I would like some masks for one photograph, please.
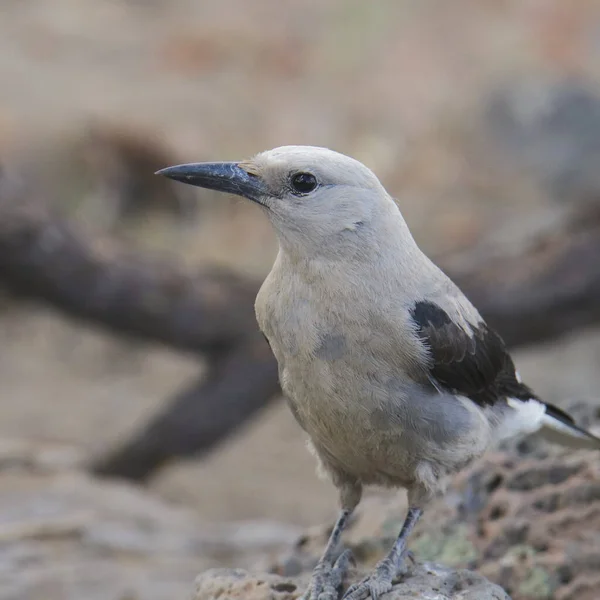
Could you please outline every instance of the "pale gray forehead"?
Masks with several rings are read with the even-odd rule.
[[[327,148],[308,146],[283,146],[261,153],[254,158],[256,162],[274,167],[279,166],[283,169],[304,170],[332,178],[337,181],[342,182],[360,181],[372,184],[377,182],[376,176],[365,165],[350,157]]]

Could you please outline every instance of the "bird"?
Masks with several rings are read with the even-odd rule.
[[[343,579],[352,559],[349,550],[340,553],[341,537],[367,485],[407,490],[407,517],[390,551],[365,578],[345,590],[343,600],[375,599],[389,591],[405,565],[410,535],[432,497],[444,493],[451,478],[500,441],[536,432],[567,447],[600,449],[600,439],[576,424],[571,415],[541,399],[523,382],[500,335],[490,327],[455,283],[420,250],[402,215],[399,203],[388,193],[373,171],[356,159],[325,147],[288,145],[261,152],[250,159],[237,162],[201,162],[171,166],[156,172],[179,182],[241,196],[257,204],[270,221],[280,245],[276,258],[255,299],[256,320],[277,361],[281,388],[294,417],[306,433],[320,473],[331,481],[339,493],[340,512],[304,596],[306,600],[336,600],[342,592]]]

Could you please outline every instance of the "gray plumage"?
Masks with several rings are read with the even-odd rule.
[[[268,151],[242,163],[199,163],[167,168],[160,173],[185,182],[246,196],[261,205],[277,233],[280,251],[256,299],[256,316],[278,362],[281,385],[294,416],[307,433],[322,470],[340,490],[342,512],[308,593],[313,600],[337,597],[336,585],[347,562],[346,553],[335,563],[335,547],[348,516],[360,501],[362,486],[372,484],[407,488],[410,509],[406,524],[389,556],[379,564],[372,576],[346,593],[353,600],[387,591],[403,557],[407,537],[427,502],[447,485],[448,477],[482,455],[491,444],[506,438],[540,430],[556,441],[577,447],[600,448],[600,440],[577,426],[566,413],[539,400],[521,381],[499,335],[488,328],[478,312],[454,283],[419,250],[397,206],[371,171],[356,160],[324,148],[289,146]]]

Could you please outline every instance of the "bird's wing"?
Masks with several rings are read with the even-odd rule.
[[[453,321],[439,305],[428,301],[420,301],[415,304],[411,311],[411,316],[416,326],[417,333],[430,353],[429,371],[428,375],[435,384],[445,389],[465,396],[482,406],[494,404],[498,400],[510,397],[522,400],[527,400],[535,397],[532,391],[519,381],[513,362],[505,347],[503,340],[483,322],[473,327],[470,333]]]
[[[600,449],[600,439],[576,424],[572,416],[559,408],[541,400],[519,379],[513,362],[500,336],[483,322],[472,328],[471,334],[455,323],[441,307],[432,302],[417,302],[411,312],[419,337],[430,353],[427,375],[436,387],[467,397],[480,406],[491,406],[498,402],[508,401],[508,405],[521,415],[511,427],[510,435],[521,431],[530,433],[539,429],[540,433],[551,441],[575,448],[589,448]],[[532,404],[543,409],[530,411]]]

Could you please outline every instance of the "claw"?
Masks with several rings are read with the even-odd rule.
[[[393,564],[389,559],[385,559],[378,564],[373,573],[363,579],[357,583],[350,586],[341,600],[364,600],[369,597],[373,600],[378,600],[379,596],[392,590],[394,580],[399,574]],[[403,558],[407,556],[403,553]]]
[[[336,561],[333,568],[340,576],[340,584],[341,584],[343,577],[346,573],[351,563],[355,565],[354,557],[350,549],[345,549],[340,555]]]
[[[378,600],[379,596],[390,591],[392,588],[392,579],[376,575],[366,577],[366,578],[350,587],[343,596],[342,600],[364,600],[370,596],[372,600]]]
[[[337,559],[334,564],[323,562],[319,563],[313,572],[312,579],[307,589],[300,600],[338,600],[339,596],[339,590],[348,569],[353,559],[352,554],[350,550],[345,550]]]

